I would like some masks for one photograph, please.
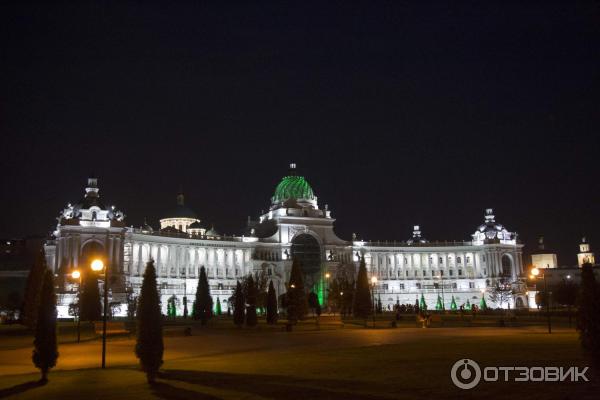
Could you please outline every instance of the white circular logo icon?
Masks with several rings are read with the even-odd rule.
[[[468,359],[461,359],[454,364],[451,370],[451,379],[455,386],[462,389],[471,389],[478,385],[481,379],[481,370],[478,364],[474,360]]]

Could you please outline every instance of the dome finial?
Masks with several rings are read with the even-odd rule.
[[[485,219],[486,223],[494,223],[495,221],[495,217],[493,214],[493,209],[491,208],[487,208],[485,211]]]
[[[293,163],[293,162],[289,164],[289,175],[291,176],[295,176],[296,174],[296,163]]]
[[[184,205],[184,194],[180,191],[177,196],[177,205],[182,206]]]
[[[98,193],[99,189],[97,183],[97,178],[96,178],[94,173],[92,173],[88,178],[87,183],[87,187],[85,188],[86,196],[87,197],[98,197]]]

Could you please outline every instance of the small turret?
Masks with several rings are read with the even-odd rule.
[[[595,254],[591,251],[590,246],[585,236],[584,235],[579,246],[580,251],[577,256],[578,258],[578,266],[581,267],[587,263],[595,264]]]

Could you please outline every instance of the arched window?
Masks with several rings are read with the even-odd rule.
[[[512,261],[511,257],[505,254],[506,255],[503,255],[501,260],[502,268],[502,276],[508,277],[512,275],[512,270],[513,268]]]

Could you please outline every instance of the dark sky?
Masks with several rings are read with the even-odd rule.
[[[574,264],[578,241],[584,233],[600,253],[598,139],[600,131],[600,2],[454,2],[414,6],[411,2],[364,2],[241,5],[141,4],[52,5],[19,3],[0,5],[0,133],[1,193],[0,238],[48,233],[60,208],[81,198],[87,175],[96,172],[104,199],[126,211],[128,224],[138,226],[146,215],[155,228],[182,186],[188,204],[223,233],[239,233],[248,217],[268,208],[274,187],[285,173],[289,162],[296,162],[313,187],[322,206],[327,203],[335,216],[338,235],[348,240],[353,231],[368,239],[407,240],[413,224],[420,223],[427,239],[466,239],[482,221],[485,207],[494,207],[498,221],[517,231],[529,250],[534,247],[536,235],[545,234],[548,244],[559,252],[559,264]]]

